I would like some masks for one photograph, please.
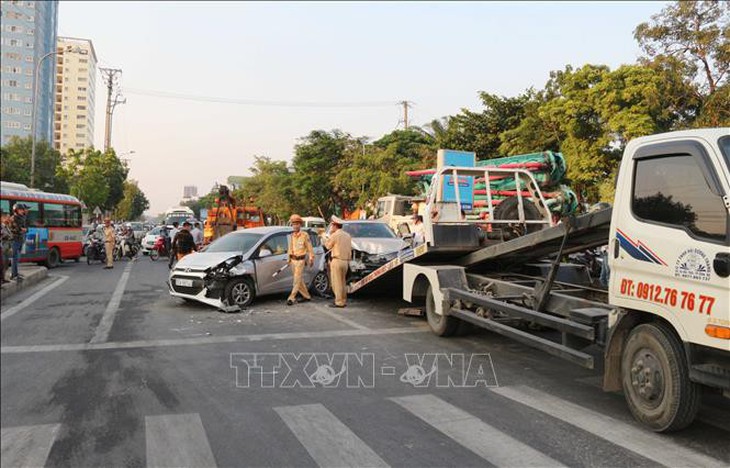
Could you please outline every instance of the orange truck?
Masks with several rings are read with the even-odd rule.
[[[260,208],[253,206],[240,206],[235,208],[235,216],[237,229],[243,229],[255,227],[265,226],[265,217],[263,212]],[[217,217],[217,208],[213,207],[208,210],[207,218],[204,223],[204,244],[212,242],[214,235],[214,227]]]

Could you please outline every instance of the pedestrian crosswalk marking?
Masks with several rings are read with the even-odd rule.
[[[215,467],[216,463],[206,433],[199,415],[195,413],[189,414],[174,414],[145,417],[146,447],[146,458],[148,467],[193,467],[202,468]]]
[[[720,461],[690,449],[682,447],[667,438],[635,426],[534,389],[522,386],[494,388],[490,390],[497,394],[559,419],[619,446],[627,449],[665,466],[705,467],[724,466]]]
[[[434,428],[481,457],[496,466],[545,467],[562,466],[559,462],[508,435],[466,412],[433,395],[417,395],[411,396],[390,398],[395,402]]]
[[[44,425],[26,426],[4,428],[0,429],[0,464],[3,468],[18,467],[41,467],[45,466],[48,456],[60,429],[60,424],[48,424]]]
[[[320,404],[278,407],[274,409],[314,460],[321,467],[384,467],[389,466],[372,449],[326,408]]]

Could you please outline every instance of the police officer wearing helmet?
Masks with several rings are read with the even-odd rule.
[[[293,214],[290,218],[290,223],[294,230],[288,248],[288,262],[292,269],[293,277],[293,288],[287,300],[287,305],[293,305],[296,300],[298,293],[302,295],[304,301],[311,301],[311,296],[303,279],[305,265],[312,267],[314,263],[314,251],[308,233],[300,230],[303,223],[302,217],[297,214]]]
[[[342,308],[346,307],[347,296],[346,277],[351,256],[351,236],[342,229],[343,221],[336,216],[332,216],[331,220],[330,235],[325,241],[325,247],[331,251],[330,272],[332,288],[335,296],[335,300],[331,307]]]

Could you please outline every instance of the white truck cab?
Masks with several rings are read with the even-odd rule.
[[[403,298],[407,301],[425,298],[426,314],[431,329],[440,336],[452,335],[466,321],[584,366],[594,368],[591,346],[602,347],[604,390],[623,392],[633,416],[651,429],[660,432],[682,429],[691,423],[698,410],[703,386],[730,396],[730,127],[675,132],[638,138],[628,143],[620,164],[613,207],[578,217],[566,217],[557,225],[541,218],[545,200],[533,184],[531,195],[515,197],[509,220],[490,206],[489,215],[479,226],[487,240],[463,256],[432,264],[405,264],[403,268]],[[576,266],[560,263],[564,255],[606,245],[610,273],[607,291],[591,284],[577,283]],[[441,219],[437,216],[426,221],[427,247],[437,252],[469,221]],[[432,187],[445,183],[447,172],[453,179],[472,176],[473,168],[449,168],[436,174]],[[523,326],[528,322],[554,331],[551,337]],[[514,173],[516,183],[531,187],[529,174]],[[439,211],[434,189],[427,200],[428,211]],[[499,230],[510,234],[499,239]]]

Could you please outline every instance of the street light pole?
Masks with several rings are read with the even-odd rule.
[[[43,60],[53,55],[57,55],[60,51],[54,50],[42,56],[36,65],[34,74],[33,91],[33,97],[31,119],[31,139],[32,143],[31,154],[30,181],[30,188],[34,187],[35,164],[36,144],[36,122],[38,83],[39,73]],[[84,51],[78,47],[72,49],[69,45],[65,51],[71,53],[83,53]]]

